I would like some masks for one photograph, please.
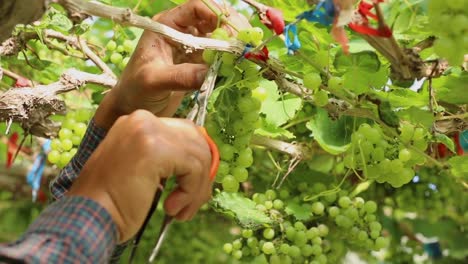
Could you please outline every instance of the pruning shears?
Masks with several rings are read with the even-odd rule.
[[[209,178],[213,181],[216,176],[219,164],[219,151],[214,141],[208,134],[204,126],[206,118],[208,101],[214,88],[215,83],[218,70],[220,66],[221,62],[219,55],[218,55],[216,61],[211,65],[206,78],[196,97],[195,105],[187,116],[187,119],[191,120],[198,126],[209,146],[212,157]],[[130,256],[129,263],[132,263],[137,247],[145,229],[150,219],[155,212],[163,191],[162,188],[157,191],[149,212],[142,226],[133,241]],[[155,246],[149,258],[149,263],[152,263],[158,254],[164,240],[170,227],[173,222],[173,217],[165,214]],[[165,180],[160,183],[164,186]]]

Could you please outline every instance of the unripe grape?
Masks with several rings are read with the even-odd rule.
[[[338,202],[339,206],[343,208],[348,208],[350,206],[351,202],[350,198],[346,196],[343,196],[342,198],[341,196]]]
[[[119,63],[121,63],[123,59],[123,56],[119,53],[115,52],[111,55],[110,59],[111,63],[113,63],[115,65],[119,65]]]
[[[230,254],[231,253],[233,249],[233,245],[230,243],[226,243],[223,245],[223,249],[226,254]]]
[[[312,205],[312,210],[313,214],[320,215],[322,215],[324,213],[325,205],[324,207],[323,203],[319,202],[314,202]]]
[[[243,230],[242,231],[242,235],[244,238],[248,238],[252,237],[253,233],[254,232],[250,229],[245,229]]]
[[[311,73],[309,73],[304,76],[304,84],[307,88],[312,90],[315,91],[319,88],[322,82],[322,80],[320,76],[320,74],[313,72]]]
[[[61,130],[60,128],[59,134],[59,138],[62,140],[67,139],[71,139],[71,138],[73,134],[71,130],[70,129],[62,128]]]
[[[277,199],[273,201],[273,208],[277,210],[283,209],[284,205],[283,201],[282,201],[278,199]]]
[[[56,150],[53,150],[49,152],[47,158],[48,156],[48,161],[53,164],[55,164],[59,162],[60,158],[60,152]]]
[[[72,141],[69,139],[63,139],[62,141],[61,139],[61,144],[62,148],[64,151],[68,151],[72,149],[73,145]]]
[[[373,201],[367,201],[364,205],[364,209],[368,214],[372,214],[376,212],[377,210],[377,204]]]
[[[267,228],[265,229],[264,229],[263,233],[263,237],[266,239],[271,240],[275,235],[275,231],[271,228]]]
[[[115,41],[111,40],[107,43],[106,47],[107,51],[111,52],[115,50],[117,47],[117,43]]]
[[[126,39],[123,43],[124,51],[128,53],[129,53],[133,52],[134,46],[132,41],[127,39],[127,41]]]
[[[239,182],[231,175],[226,175],[223,180],[222,182],[222,186],[225,192],[237,192],[239,188]]]

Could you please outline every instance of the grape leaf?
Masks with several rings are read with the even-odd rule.
[[[426,127],[427,128],[431,127],[434,121],[435,120],[433,115],[430,111],[426,110],[416,107],[412,107],[400,111],[396,113],[401,119],[409,121],[414,124],[420,124]]]
[[[290,203],[286,206],[285,211],[286,213],[290,215],[293,215],[296,219],[300,221],[304,221],[310,219],[312,215],[311,214],[310,208],[306,207],[306,206],[295,203]]]
[[[218,212],[234,218],[241,226],[245,228],[256,229],[266,224],[270,224],[272,221],[266,214],[256,209],[256,203],[253,201],[244,197],[239,193],[235,193],[219,192],[212,200],[212,205],[214,209]]]
[[[468,179],[468,156],[457,156],[452,158],[447,162],[450,164],[451,168],[451,172],[454,176],[459,177],[461,177],[465,179]]]
[[[269,122],[263,118],[261,118],[262,123],[261,127],[256,130],[255,133],[256,134],[272,138],[276,138],[283,137],[289,139],[295,138],[294,134],[283,128],[275,125]]]
[[[323,149],[331,154],[336,155],[344,152],[348,149],[350,141],[351,135],[353,131],[354,122],[359,120],[351,117],[345,116],[340,117],[339,119],[335,121],[331,120],[328,116],[328,111],[321,109],[317,109],[317,113],[312,120],[307,123],[306,127],[313,132],[313,137],[319,144]]]
[[[375,72],[379,71],[381,64],[376,53],[372,51],[363,51],[346,55],[341,51],[336,54],[335,59],[333,64],[336,70],[343,72],[352,69],[355,71]]]
[[[428,96],[426,92],[415,92],[409,89],[394,87],[391,92],[381,91],[374,91],[374,95],[375,95],[382,100],[388,100],[393,107],[396,108],[401,107],[405,108],[412,107],[424,107],[428,105]]]
[[[448,103],[457,104],[468,104],[468,72],[464,72],[459,76],[453,76],[455,75],[441,77],[433,80],[433,87],[435,90],[437,99]]]
[[[261,112],[266,114],[266,120],[273,125],[280,126],[286,123],[295,116],[296,112],[301,108],[302,102],[301,98],[289,98],[291,99],[286,99],[282,101],[276,101],[266,100],[262,105]]]
[[[437,142],[444,144],[448,149],[454,153],[456,153],[455,144],[453,140],[446,135],[445,134],[437,133],[435,135]]]

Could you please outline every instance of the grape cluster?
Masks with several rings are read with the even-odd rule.
[[[426,131],[422,128],[416,128],[409,124],[404,124],[400,127],[401,132],[399,140],[386,139],[380,127],[376,125],[372,126],[368,124],[364,123],[359,128],[351,137],[352,145],[344,157],[344,162],[346,167],[356,170],[361,170],[367,178],[374,179],[380,183],[387,182],[397,188],[407,183],[414,177],[415,173],[412,167],[417,164],[424,163],[425,159],[421,154],[427,148],[426,135]]]
[[[464,0],[453,0],[449,1],[437,0],[432,0],[429,2],[428,13],[430,25],[433,32],[438,38],[435,43],[434,48],[436,53],[440,56],[445,58],[453,65],[461,65],[464,59],[464,55],[468,53],[468,11],[467,7],[468,1]]]
[[[395,190],[392,196],[397,208],[407,212],[413,212],[418,214],[418,216],[423,217],[432,221],[436,221],[445,216],[456,215],[462,216],[467,205],[463,197],[464,190],[462,186],[454,181],[450,180],[450,176],[449,172],[435,168],[421,168],[418,172],[418,176],[410,183],[401,188]],[[409,203],[410,199],[413,202]]]
[[[254,131],[259,125],[259,113],[261,105],[261,101],[265,99],[266,95],[265,90],[259,87],[260,74],[257,65],[245,59],[239,59],[232,54],[224,53],[221,58],[222,62],[219,72],[222,81],[218,83],[216,88],[220,91],[210,115],[208,116],[206,124],[207,131],[216,143],[219,149],[221,159],[216,180],[217,182],[221,183],[224,190],[230,192],[236,192],[239,188],[239,183],[246,181],[249,174],[247,169],[253,164],[253,154],[249,144]],[[240,31],[238,37],[243,41],[250,43],[259,43],[264,35],[260,28],[252,28]],[[227,40],[230,38],[225,30],[219,28],[212,33],[212,37],[218,39]],[[216,54],[214,51],[206,50],[203,55],[205,61],[212,63]]]
[[[309,210],[311,217],[307,219],[298,220],[287,213],[288,204],[297,202],[296,198],[292,199],[288,190],[284,189],[278,193],[272,190],[268,190],[264,193],[255,193],[252,198],[256,205],[257,210],[264,212],[279,224],[275,226],[266,226],[257,230],[247,229],[242,230],[241,236],[231,243],[226,243],[223,247],[224,251],[236,259],[256,257],[262,255],[271,263],[338,263],[346,252],[346,245],[356,250],[379,250],[388,246],[388,240],[381,236],[382,225],[376,220],[377,204],[372,201],[366,201],[359,197],[352,199],[344,192],[336,193],[329,193],[311,201],[307,201],[301,205]],[[325,185],[319,183],[310,188],[314,192],[325,189]],[[298,189],[309,189],[307,183],[301,183]]]
[[[127,65],[130,59],[130,57],[135,48],[134,42],[128,39],[125,40],[118,44],[116,41],[112,40],[109,41],[106,46],[107,56],[103,59],[107,62],[114,64],[118,69],[123,70]]]
[[[67,113],[58,134],[58,138],[53,139],[51,143],[51,150],[48,154],[48,161],[56,165],[60,168],[64,168],[70,161],[77,151],[77,149],[81,142],[85,134],[87,129],[87,125],[92,115],[91,111],[85,109],[81,109],[76,111]]]

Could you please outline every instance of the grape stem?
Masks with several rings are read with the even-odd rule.
[[[277,140],[262,136],[257,135],[253,135],[251,141],[252,144],[259,146],[265,147],[269,149],[273,149],[299,159],[302,160],[311,158],[307,151],[303,147],[299,145]]]

